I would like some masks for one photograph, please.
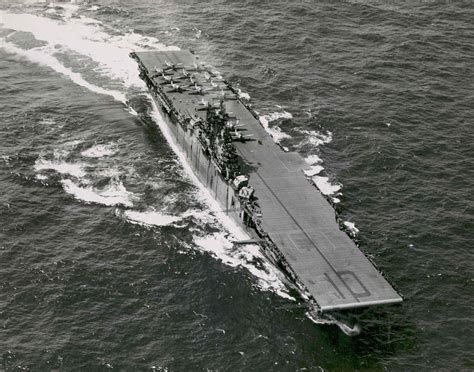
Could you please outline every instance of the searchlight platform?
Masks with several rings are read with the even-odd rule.
[[[291,279],[308,292],[321,312],[355,308],[374,305],[400,303],[402,298],[341,228],[336,219],[335,211],[326,199],[304,174],[308,166],[299,154],[285,151],[275,143],[260,123],[256,114],[245,101],[240,99],[237,91],[216,72],[200,63],[194,54],[186,50],[173,51],[150,51],[130,53],[138,63],[141,77],[146,83],[163,114],[175,142],[186,156],[195,174],[210,191],[226,213],[244,228],[252,238],[251,242],[258,242],[267,256],[279,265]]]

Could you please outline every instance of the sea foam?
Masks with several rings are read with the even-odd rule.
[[[273,139],[276,143],[280,143],[283,139],[292,137],[288,134],[283,132],[280,127],[276,125],[270,126],[270,123],[279,119],[290,119],[293,117],[291,113],[284,111],[280,112],[275,112],[260,116],[259,119],[260,122],[266,131],[271,135]]]
[[[6,42],[3,38],[0,41],[0,47],[7,51],[7,52],[21,56],[27,59],[31,62],[46,66],[64,75],[76,84],[96,93],[111,96],[116,100],[125,104],[127,103],[125,94],[116,90],[106,89],[90,83],[84,79],[80,73],[73,72],[70,68],[65,67],[59,60],[52,55],[55,51],[54,47],[50,46],[32,49],[29,50],[18,47],[12,43]]]
[[[84,170],[85,164],[70,163],[58,160],[53,160],[51,161],[40,158],[36,160],[34,166],[34,170],[38,172],[46,170],[53,170],[61,174],[69,175],[73,176],[77,178],[82,178],[86,174]]]
[[[305,135],[304,139],[300,145],[297,147],[300,147],[308,143],[315,146],[319,146],[325,144],[327,144],[331,142],[333,138],[332,132],[329,131],[325,134],[315,130],[298,129],[294,129],[304,135]]]
[[[164,50],[175,50],[180,48],[166,46],[153,37],[146,37],[132,32],[122,35],[110,35],[93,19],[86,17],[71,17],[78,10],[77,6],[73,5],[67,8],[65,15],[67,22],[30,14],[15,14],[0,10],[0,16],[4,28],[31,33],[37,39],[48,43],[51,48],[61,47],[92,59],[100,64],[101,72],[121,81],[128,87],[134,85],[142,87],[144,83],[138,78],[136,63],[128,55],[130,51],[150,48]],[[66,4],[60,4],[64,8]]]
[[[102,189],[97,189],[90,186],[83,187],[75,183],[69,179],[65,179],[61,181],[64,189],[64,191],[74,196],[75,199],[83,201],[87,203],[94,203],[109,206],[114,206],[121,205],[127,207],[132,207],[133,205],[132,198],[133,200],[133,194],[127,191],[123,184],[119,181],[113,181],[104,188]]]
[[[120,35],[111,35],[105,32],[100,22],[84,16],[75,16],[79,6],[72,4],[62,4],[58,7],[65,9],[56,15],[62,15],[63,19],[58,20],[31,14],[17,14],[0,10],[0,17],[3,28],[32,34],[36,39],[45,42],[46,46],[27,49],[6,40],[10,35],[5,38],[0,38],[0,47],[10,53],[18,55],[34,63],[46,66],[65,76],[73,82],[95,93],[107,95],[124,104],[129,113],[136,116],[137,112],[129,105],[126,96],[128,88],[133,87],[145,88],[145,84],[138,76],[136,62],[129,57],[130,52],[152,48],[162,50],[175,50],[180,48],[164,46],[156,38],[143,36],[132,32]],[[108,86],[101,86],[88,80],[80,73],[64,65],[57,57],[58,51],[70,55],[79,55],[81,66],[83,57],[91,58],[97,65],[95,72],[109,77],[113,83]],[[118,89],[116,82],[119,82],[123,89]]]
[[[127,210],[123,212],[123,216],[131,223],[149,227],[156,226],[166,226],[172,224],[181,220],[183,216],[178,216],[165,214],[154,210],[141,212],[132,210]]]
[[[99,144],[92,147],[88,149],[82,151],[81,154],[82,156],[92,158],[100,158],[102,157],[114,155],[118,151],[117,147],[115,143],[111,143],[107,144]]]
[[[333,184],[329,181],[329,177],[319,176],[313,176],[312,179],[322,194],[327,195],[332,195],[336,193],[341,189],[341,185],[337,184]]]
[[[227,265],[233,267],[243,267],[258,279],[258,288],[262,290],[271,291],[286,299],[295,300],[292,296],[290,296],[284,282],[283,274],[276,270],[267,260],[262,254],[259,246],[255,244],[238,245],[237,248],[225,233],[215,233],[214,234],[203,236],[195,236],[194,241],[199,250],[209,253]],[[261,263],[258,268],[255,264],[256,260]]]
[[[343,223],[348,230],[351,235],[354,236],[358,234],[359,233],[359,229],[357,228],[353,222],[345,221]]]

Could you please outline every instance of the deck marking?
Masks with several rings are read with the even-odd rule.
[[[302,233],[306,236],[316,249],[327,264],[333,271],[337,277],[344,285],[348,291],[352,294],[352,291],[347,283],[343,279],[338,272],[333,266],[306,232],[300,225],[289,211],[276,195],[274,192],[256,170],[255,173],[261,180],[266,186],[273,195],[277,201],[286,212],[296,225],[300,228]],[[354,297],[358,303],[360,300],[356,297]]]
[[[342,293],[338,287],[330,277],[327,273],[324,273],[324,275],[328,281],[336,290],[340,296],[341,297],[344,299],[346,298],[343,293]]]

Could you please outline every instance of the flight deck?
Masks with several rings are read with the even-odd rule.
[[[308,166],[300,154],[284,151],[273,140],[254,115],[239,98],[235,91],[217,75],[205,69],[190,51],[160,51],[135,52],[136,58],[149,79],[162,89],[176,111],[184,117],[206,119],[206,112],[202,106],[223,100],[227,111],[238,123],[239,131],[246,140],[233,142],[238,154],[247,165],[246,169],[261,210],[260,222],[262,227],[298,278],[314,298],[321,311],[353,308],[381,304],[399,303],[403,300],[344,231],[341,231],[333,208],[315,186],[309,182],[304,173]]]

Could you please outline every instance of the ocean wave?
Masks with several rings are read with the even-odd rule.
[[[125,17],[130,15],[129,11],[125,9],[123,9],[117,6],[105,5],[93,9],[89,8],[88,10],[91,10],[98,11],[98,13],[103,14],[112,15],[125,16]]]
[[[75,199],[83,201],[87,203],[94,203],[109,206],[116,206],[121,205],[125,207],[133,207],[133,193],[127,191],[122,182],[115,180],[111,181],[104,189],[97,189],[91,186],[83,187],[75,183],[69,179],[63,179],[61,182],[66,193],[73,195]]]
[[[283,132],[281,128],[277,126],[272,126],[274,127],[265,128],[267,132],[271,135],[273,139],[276,143],[280,143],[283,139],[287,139],[292,137],[286,133]]]
[[[145,84],[138,76],[136,63],[129,56],[129,52],[149,49],[168,50],[176,50],[180,48],[166,46],[153,37],[146,37],[133,32],[111,35],[105,31],[100,22],[84,16],[75,16],[79,6],[72,4],[60,4],[62,6],[51,8],[63,18],[59,19],[30,14],[17,14],[0,10],[0,16],[3,28],[32,34],[36,39],[46,43],[46,46],[27,49],[6,40],[6,38],[0,39],[0,46],[8,52],[23,57],[34,63],[46,66],[65,76],[73,82],[95,93],[107,95],[124,104],[130,114],[137,116],[137,112],[129,105],[126,97],[127,89],[133,87],[145,88]],[[78,66],[82,66],[84,56],[93,60],[97,65],[94,72],[111,79],[109,86],[100,86],[87,80],[83,75],[64,65],[57,57],[57,52],[63,52],[68,55],[69,59],[76,54]],[[125,89],[117,90],[117,81]]]
[[[176,227],[186,227],[191,220],[196,224],[203,227],[207,224],[214,226],[218,225],[218,221],[209,210],[201,210],[191,209],[179,214],[169,212],[168,208],[174,204],[172,200],[166,202],[164,209],[157,211],[154,207],[144,211],[132,210],[116,210],[115,214],[130,223],[140,225],[146,227],[155,227],[172,225]]]
[[[171,215],[152,210],[143,212],[131,210],[125,210],[121,215],[130,223],[148,227],[159,226],[165,226],[170,225],[181,220],[182,216]]]
[[[290,296],[284,282],[283,274],[277,271],[262,254],[259,246],[255,244],[239,245],[237,248],[227,234],[221,233],[215,233],[210,235],[194,237],[194,243],[200,251],[209,253],[221,261],[226,265],[233,267],[243,267],[255,277],[258,281],[257,285],[260,290],[271,291],[286,299],[295,300],[292,296]],[[259,263],[257,267],[256,262]]]
[[[38,121],[38,124],[51,126],[52,125],[56,124],[56,121],[52,118],[43,118]]]
[[[111,96],[116,100],[126,105],[127,105],[127,100],[125,94],[116,90],[106,89],[100,87],[96,85],[92,84],[85,80],[81,74],[75,72],[61,64],[59,60],[52,55],[55,53],[55,48],[51,46],[42,47],[31,49],[24,49],[18,47],[12,43],[7,42],[3,39],[0,39],[0,45],[6,52],[18,55],[25,58],[31,62],[46,66],[57,72],[62,74],[78,85],[83,87],[95,93]]]
[[[36,173],[35,178],[42,182],[48,180],[48,174],[43,173],[46,171],[54,171],[62,176],[61,183],[65,192],[72,195],[78,200],[88,203],[92,203],[101,204],[107,206],[121,205],[127,207],[132,207],[135,195],[127,190],[120,180],[121,172],[115,168],[100,169],[100,165],[96,165],[80,162],[75,163],[64,159],[70,155],[73,148],[83,141],[68,141],[53,151],[53,159],[49,160],[39,157],[32,166]],[[99,188],[91,186],[92,182],[103,180],[103,177],[107,177],[108,181],[105,187]],[[92,152],[92,155],[97,158],[98,152]]]
[[[258,116],[260,121],[264,127],[268,127],[270,122],[272,122],[281,119],[289,119],[293,118],[292,114],[286,111],[281,111],[277,112],[273,112],[265,115]]]
[[[57,20],[30,14],[15,14],[0,10],[0,16],[4,28],[31,33],[37,39],[48,43],[49,47],[55,49],[59,47],[88,57],[99,64],[100,72],[120,81],[127,87],[134,86],[143,87],[144,83],[138,76],[135,62],[127,55],[132,51],[152,48],[162,50],[176,50],[180,48],[166,46],[153,37],[147,37],[131,32],[125,34],[111,35],[95,20],[84,16],[71,17],[77,10],[77,5],[68,7],[65,20]]]
[[[57,4],[51,3],[47,5],[49,9],[45,11],[48,12],[52,12],[61,13],[64,18],[67,19],[71,18],[79,9],[79,5],[69,3],[65,3]]]
[[[83,143],[83,140],[70,140],[61,144],[61,147],[67,149],[67,150],[71,150],[75,148],[82,143]]]
[[[40,172],[46,170],[53,170],[61,174],[73,176],[77,178],[83,178],[86,174],[84,168],[88,165],[80,163],[71,163],[59,160],[47,160],[40,158],[35,161],[34,168],[35,171]],[[43,177],[46,175],[42,175]]]
[[[315,130],[295,129],[298,132],[305,135],[305,136],[304,140],[296,147],[301,147],[307,144],[310,144],[314,146],[318,146],[329,143],[331,142],[333,138],[332,136],[332,132],[329,131],[325,134]]]
[[[115,143],[110,143],[106,144],[98,144],[88,149],[82,151],[81,154],[82,156],[92,158],[99,158],[113,155],[118,152],[117,144]]]
[[[105,167],[107,168],[96,167],[94,170],[94,176],[103,177],[113,178],[117,178],[121,176],[123,173],[119,168],[115,167]]]
[[[264,128],[270,135],[276,143],[280,143],[284,139],[288,139],[292,137],[288,134],[283,132],[280,127],[276,125],[270,126],[270,123],[276,121],[280,119],[290,119],[293,117],[291,113],[284,111],[280,112],[275,112],[265,115],[260,116],[259,119],[260,122]]]

